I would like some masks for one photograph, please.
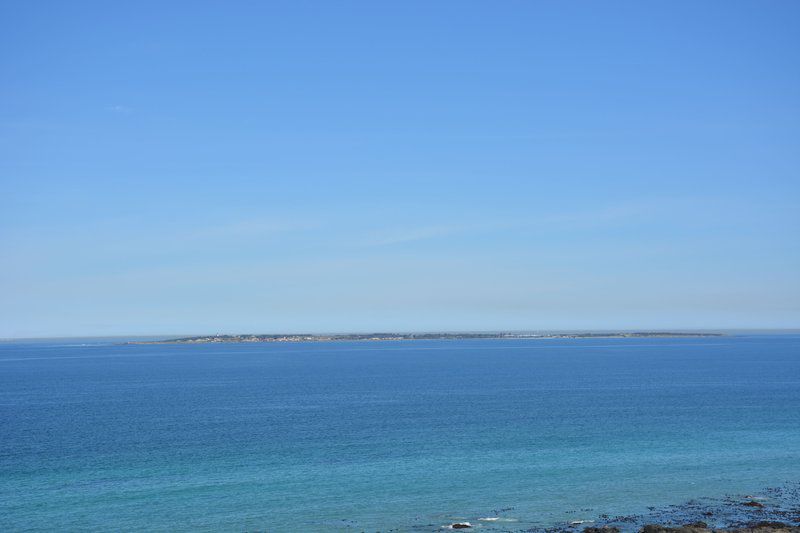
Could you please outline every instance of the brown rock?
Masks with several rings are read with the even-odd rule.
[[[745,506],[757,508],[763,508],[764,506],[762,503],[752,500],[742,503],[742,505]]]

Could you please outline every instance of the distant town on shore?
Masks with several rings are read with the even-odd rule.
[[[643,331],[639,332],[572,332],[550,333],[484,332],[439,332],[417,333],[358,333],[336,334],[241,334],[237,335],[223,334],[204,336],[194,336],[159,340],[141,341],[133,341],[126,344],[159,344],[172,343],[181,344],[236,343],[295,342],[365,341],[441,340],[478,339],[570,339],[593,338],[661,338],[684,337],[711,337],[722,336],[722,333],[704,332],[680,332]]]

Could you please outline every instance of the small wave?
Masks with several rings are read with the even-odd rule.
[[[97,347],[105,347],[114,346],[114,343],[104,342],[93,342],[89,343],[78,343],[56,344],[48,345],[43,347],[48,349],[69,348]]]
[[[486,517],[482,518],[478,518],[478,521],[491,522],[517,522],[518,520],[513,518],[499,517]]]
[[[587,523],[592,523],[595,521],[593,520],[576,520],[570,522],[570,525],[579,525]]]

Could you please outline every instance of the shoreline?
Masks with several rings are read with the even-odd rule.
[[[640,332],[533,333],[512,333],[508,332],[490,333],[378,333],[356,334],[251,334],[196,336],[146,341],[132,341],[121,343],[126,345],[159,344],[202,344],[300,342],[364,342],[387,341],[444,340],[524,340],[573,339],[684,338],[724,337],[725,333],[640,331]]]

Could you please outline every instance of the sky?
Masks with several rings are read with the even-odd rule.
[[[0,337],[240,333],[478,330],[800,328],[800,3],[793,1],[449,1],[291,2],[49,2],[5,1],[0,4]]]

